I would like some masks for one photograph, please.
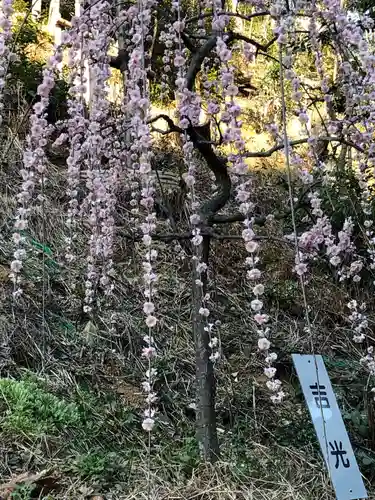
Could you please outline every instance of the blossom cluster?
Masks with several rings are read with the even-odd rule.
[[[351,329],[354,331],[353,340],[356,343],[363,343],[366,337],[364,332],[368,327],[368,322],[367,318],[365,314],[366,305],[367,304],[363,303],[359,306],[356,300],[351,300],[347,305],[351,312],[348,318],[351,323]]]
[[[108,81],[110,74],[109,59],[107,55],[111,41],[110,35],[112,27],[110,13],[110,3],[103,1],[90,6],[89,17],[86,23],[82,57],[86,52],[89,60],[91,93],[89,108],[89,122],[81,148],[84,155],[83,167],[86,173],[86,181],[87,195],[81,206],[81,213],[86,214],[91,230],[89,241],[89,254],[87,260],[87,271],[85,305],[85,311],[91,313],[95,287],[100,285],[107,294],[112,291],[113,286],[110,282],[109,275],[112,265],[112,250],[114,230],[114,211],[116,198],[112,188],[117,185],[117,172],[115,168],[106,169],[102,168],[103,159],[110,157],[112,143],[109,137],[113,131],[111,127],[106,126],[110,112],[108,97]],[[83,28],[80,24],[81,33]]]
[[[43,202],[43,187],[47,179],[47,168],[46,147],[50,136],[54,128],[48,124],[46,117],[46,112],[49,102],[49,95],[55,84],[56,73],[58,64],[62,61],[62,48],[59,46],[55,48],[55,54],[49,58],[46,67],[43,71],[43,79],[41,84],[37,88],[37,93],[39,100],[33,107],[33,112],[30,118],[30,131],[27,137],[23,153],[23,167],[20,172],[23,181],[21,187],[21,191],[17,196],[18,205],[14,227],[13,241],[16,247],[13,255],[14,259],[11,263],[11,278],[14,284],[14,297],[18,297],[22,294],[21,279],[21,271],[23,267],[23,262],[27,255],[25,248],[26,239],[24,233],[28,228],[28,223],[29,217],[32,207],[32,202],[36,189],[39,184],[42,188],[42,193],[38,195],[39,201]]]
[[[142,244],[144,248],[143,269],[144,300],[143,311],[148,332],[143,338],[146,345],[142,351],[142,355],[148,363],[144,381],[142,387],[146,394],[146,406],[142,426],[145,431],[151,432],[155,424],[155,419],[157,396],[153,389],[157,371],[152,366],[152,360],[157,356],[156,345],[152,331],[157,325],[154,298],[157,294],[157,276],[154,269],[154,264],[157,257],[157,251],[153,246],[152,235],[156,228],[156,215],[154,211],[154,199],[155,189],[153,185],[154,179],[152,175],[151,161],[152,157],[150,149],[151,143],[150,129],[147,123],[151,103],[149,93],[147,77],[147,70],[144,44],[150,30],[153,12],[156,2],[152,0],[144,0],[128,9],[128,19],[130,23],[130,28],[128,32],[130,39],[129,47],[130,51],[129,68],[126,85],[126,104],[131,126],[130,133],[132,140],[129,159],[133,173],[132,180],[132,198],[133,214],[139,218],[141,230],[142,234]],[[138,196],[137,184],[141,188]]]
[[[184,27],[184,22],[181,16],[181,6],[179,0],[171,4],[177,18],[172,27],[173,39],[176,49],[176,54],[174,60],[174,66],[177,70],[176,87],[176,96],[179,125],[183,131],[181,135],[183,156],[187,171],[183,176],[185,182],[188,189],[188,198],[190,202],[190,214],[189,219],[192,236],[191,240],[193,251],[192,263],[194,275],[194,282],[196,289],[196,298],[198,302],[198,313],[205,324],[204,328],[209,336],[210,359],[213,363],[220,358],[219,342],[217,337],[212,337],[213,324],[209,322],[210,311],[209,306],[210,294],[203,291],[205,281],[207,281],[208,273],[208,265],[202,261],[202,245],[203,239],[200,226],[203,221],[200,213],[195,191],[197,161],[194,152],[194,143],[189,134],[189,127],[199,125],[202,104],[202,100],[198,93],[188,90],[186,76],[187,52],[182,49],[181,33]]]
[[[331,265],[336,268],[340,281],[351,279],[355,282],[360,281],[360,272],[363,266],[362,260],[359,256],[349,265],[345,264],[354,254],[355,249],[351,237],[353,230],[353,223],[351,219],[346,220],[342,229],[338,234],[338,243],[335,239],[330,222],[323,212],[322,207],[322,202],[317,191],[313,191],[308,194],[312,214],[317,218],[315,224],[298,238],[299,249],[296,255],[296,261],[295,272],[303,278],[308,270],[307,261],[317,255],[320,245],[324,243],[326,247],[326,253]],[[293,69],[293,59],[290,50],[286,49],[282,60],[285,67],[285,79],[291,82],[292,89],[291,98],[298,107],[296,113],[308,137],[309,155],[314,167],[310,173],[303,168],[300,172],[300,176],[304,185],[312,185],[314,180],[313,171],[317,172],[322,178],[323,182],[328,182],[329,177],[324,170],[325,166],[317,155],[315,149],[318,143],[318,138],[308,126],[310,119],[302,103],[303,97],[301,90],[301,82]],[[316,71],[321,80],[321,89],[325,97],[325,102],[329,104],[331,95],[328,93],[327,78],[323,69],[322,51],[317,34],[317,19],[321,14],[314,1],[307,7],[304,2],[297,2],[296,9],[303,7],[311,17],[309,23],[309,37],[314,48]],[[274,31],[278,36],[279,43],[283,46],[288,41],[288,35],[292,34],[295,27],[296,17],[283,11],[281,3],[273,9],[273,16],[279,20]],[[295,153],[291,157],[293,165],[298,167],[300,160]],[[327,124],[332,128],[334,124]]]
[[[268,325],[270,317],[264,311],[264,303],[262,299],[265,290],[265,286],[261,281],[262,273],[258,266],[260,258],[257,255],[259,248],[259,243],[256,241],[255,234],[251,227],[251,219],[245,219],[245,228],[242,233],[245,244],[245,248],[249,255],[246,259],[246,265],[250,268],[247,272],[247,279],[252,285],[252,292],[255,298],[250,303],[254,321],[256,325],[256,331],[258,335],[258,348],[264,355],[266,364],[264,372],[268,379],[266,386],[271,392],[270,398],[272,402],[277,403],[281,402],[284,398],[285,394],[281,388],[282,384],[280,380],[276,378],[276,369],[273,365],[277,359],[277,353],[270,351],[271,345],[269,338],[271,330]]]
[[[369,96],[373,90],[375,59],[363,35],[362,27],[370,27],[373,22],[365,17],[358,24],[351,22],[336,0],[328,0],[323,2],[325,9],[318,8],[316,2],[310,2],[307,10],[310,16],[309,27],[309,38],[315,54],[315,66],[321,81],[321,88],[330,118],[327,128],[329,133],[347,134],[356,144],[360,144],[366,155],[362,159],[360,153],[356,155],[360,165],[358,173],[359,184],[362,190],[361,203],[366,219],[364,223],[364,232],[368,239],[368,254],[370,258],[370,267],[373,260],[373,237],[369,190],[363,174],[368,166],[373,165],[374,149],[368,145],[375,131],[373,120],[368,121],[367,116],[371,109],[369,105]],[[319,249],[324,245],[329,262],[336,270],[339,281],[351,279],[355,284],[361,280],[361,272],[364,267],[364,258],[356,253],[353,237],[354,224],[351,218],[346,219],[341,230],[336,237],[333,233],[330,221],[323,213],[322,202],[317,191],[311,191],[308,196],[312,212],[316,219],[315,224],[298,238],[298,248],[296,258],[296,272],[303,278],[308,270],[307,261],[318,256]],[[331,106],[332,97],[329,92],[328,80],[324,70],[321,43],[318,39],[318,22],[322,21],[335,24],[334,44],[337,52],[343,55],[343,59],[338,59],[340,79],[346,102],[345,119],[338,120]],[[315,165],[312,171],[318,174],[325,185],[332,181],[328,171],[314,150],[319,140],[308,127],[309,117],[301,107],[297,113],[308,137],[309,152],[310,158]],[[368,321],[365,314],[366,304],[358,305],[356,300],[352,300],[347,304],[351,312],[348,318],[353,332],[353,342],[363,343],[366,337],[365,332],[368,327]],[[281,46],[287,41],[288,33],[293,25],[293,16],[285,14],[280,3],[272,12],[279,22],[276,32]],[[291,56],[287,49],[283,61],[286,67],[285,76],[292,84],[292,100],[299,105],[301,101],[300,83],[293,70]],[[373,373],[373,350],[370,346],[366,356],[360,360]],[[313,174],[303,169],[300,173],[302,182],[306,185],[313,185]],[[366,77],[356,70],[356,63],[351,53],[358,53]],[[303,2],[297,2],[295,8],[306,7]],[[289,17],[288,22],[282,21]]]
[[[88,65],[90,56],[89,51],[90,31],[88,27],[92,26],[89,8],[78,17],[78,11],[72,19],[72,28],[68,31],[64,31],[62,35],[62,41],[68,49],[67,65],[69,69],[68,82],[69,86],[67,103],[68,113],[68,119],[62,123],[60,133],[52,146],[58,148],[67,143],[69,148],[69,152],[67,160],[67,188],[66,193],[69,199],[66,222],[69,232],[66,241],[65,261],[69,264],[76,260],[74,245],[79,218],[82,213],[82,209],[79,205],[79,197],[81,177],[84,168],[85,150],[83,146],[89,126],[89,118],[86,112],[86,98],[90,84],[86,69]],[[76,283],[71,283],[74,290]],[[85,308],[91,308],[87,303]]]
[[[0,85],[0,125],[2,122],[2,112],[4,108],[3,99],[7,75],[8,74],[9,64],[17,59],[17,55],[12,52],[12,18],[14,11],[13,4],[13,0],[2,0],[0,8]]]
[[[264,372],[268,378],[267,387],[271,392],[271,399],[274,403],[282,401],[284,393],[281,389],[281,381],[275,378],[276,370],[273,365],[277,358],[276,353],[270,351],[271,344],[269,340],[270,329],[267,325],[270,318],[263,310],[264,306],[262,298],[264,291],[264,285],[260,282],[261,272],[257,266],[260,260],[258,255],[259,245],[256,240],[254,231],[252,213],[255,205],[250,201],[251,196],[252,182],[245,159],[245,144],[242,131],[241,108],[235,99],[239,92],[238,87],[235,82],[235,69],[233,63],[233,50],[228,47],[225,31],[230,18],[221,12],[221,1],[213,1],[213,13],[212,30],[217,33],[216,53],[220,65],[219,82],[207,82],[207,88],[215,87],[225,101],[223,109],[217,101],[211,98],[208,102],[207,110],[210,115],[214,117],[218,116],[226,128],[223,134],[223,143],[231,146],[232,151],[228,158],[231,164],[231,175],[236,194],[235,198],[244,217],[244,228],[242,235],[246,249],[249,255],[246,259],[246,264],[249,268],[246,275],[254,296],[250,303],[258,337],[258,348],[264,355],[266,365]]]

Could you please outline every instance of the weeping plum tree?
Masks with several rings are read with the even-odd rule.
[[[280,403],[285,396],[274,366],[277,356],[271,349],[272,319],[266,310],[258,228],[271,219],[291,219],[293,232],[285,238],[295,247],[295,273],[300,282],[305,302],[305,328],[313,335],[306,295],[313,260],[323,255],[340,281],[358,283],[364,271],[375,268],[372,201],[367,173],[374,169],[374,125],[375,57],[365,35],[374,23],[364,15],[345,13],[339,0],[209,0],[158,2],[154,0],[136,0],[115,6],[104,0],[86,2],[80,17],[75,18],[47,63],[38,90],[39,101],[34,105],[23,153],[22,186],[19,194],[13,237],[15,249],[11,266],[15,302],[22,294],[23,264],[27,251],[24,235],[35,207],[43,208],[48,171],[47,148],[57,130],[46,121],[46,109],[65,52],[69,77],[68,119],[59,124],[55,147],[67,146],[66,179],[69,201],[66,219],[69,233],[64,260],[71,267],[76,260],[76,229],[83,223],[88,229],[88,244],[84,312],[94,314],[99,289],[110,297],[113,290],[113,242],[116,237],[115,218],[117,196],[127,188],[129,194],[126,238],[143,246],[144,257],[141,272],[145,302],[139,306],[147,330],[141,355],[145,363],[145,379],[142,385],[147,398],[142,427],[150,434],[157,419],[157,395],[153,387],[158,374],[154,366],[158,333],[157,294],[158,242],[180,242],[191,261],[192,281],[191,312],[196,361],[196,434],[204,459],[213,462],[220,456],[215,417],[215,384],[214,365],[220,354],[207,289],[211,242],[232,239],[242,240],[247,253],[246,261],[249,303],[260,355],[264,357],[264,371],[272,403]],[[155,210],[155,176],[153,172],[152,149],[154,133],[179,135],[185,164],[183,178],[188,194],[185,210],[177,217],[167,210],[171,232],[161,232]],[[251,100],[250,72],[271,62],[276,67],[272,84],[280,104],[277,118],[267,128],[274,144],[269,150],[251,151],[244,134],[244,98]],[[261,216],[252,200],[254,189],[248,159],[269,157],[279,151],[284,155],[288,179],[289,205],[282,212]],[[348,217],[339,228],[332,226],[329,213],[325,213],[318,186],[333,184],[339,164],[345,164],[350,153],[350,165],[360,193],[360,205],[363,215],[360,226]],[[12,56],[12,0],[2,0],[1,68],[4,75]],[[347,306],[355,342],[365,346],[367,324],[365,308],[352,299]],[[124,93],[119,114],[113,113],[107,94],[111,68],[118,68],[124,75]],[[150,89],[158,84],[161,100],[174,98],[175,114],[151,115]],[[211,172],[216,189],[203,201],[196,180],[201,168]],[[298,138],[289,138],[288,121],[297,116],[301,132]],[[369,344],[361,361],[373,374],[374,362]],[[361,232],[367,252],[358,252],[352,232]],[[88,84],[84,70],[86,63],[90,69],[91,98],[87,106],[84,101]],[[297,67],[302,53],[309,63],[308,80]],[[239,222],[243,228],[238,235],[226,235],[224,228]],[[297,225],[297,216],[302,209],[308,214],[302,231]],[[320,117],[319,126],[312,126],[310,111],[314,108]],[[118,55],[109,55],[114,39],[118,41]],[[292,180],[297,174],[301,188],[298,197]],[[241,76],[239,65],[251,70]]]

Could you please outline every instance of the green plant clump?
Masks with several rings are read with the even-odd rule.
[[[72,427],[76,427],[80,425],[81,419],[77,405],[73,403],[68,403],[54,395],[47,392],[39,386],[36,382],[25,380],[19,381],[7,378],[4,378],[0,380],[0,426],[4,431],[14,435],[26,436],[30,438],[35,437],[40,437],[44,435],[56,435],[63,431]]]

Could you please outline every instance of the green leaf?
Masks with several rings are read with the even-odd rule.
[[[52,255],[53,255],[52,251],[50,247],[35,240],[31,238],[30,237],[31,244],[36,248],[42,251],[42,253],[50,257],[46,262],[47,265],[51,265],[51,263],[53,267],[59,267],[58,263],[52,259]]]
[[[52,252],[50,248],[47,246],[38,242],[35,240],[31,239],[31,242],[33,246],[41,250],[43,251],[41,252],[48,254],[46,255],[52,256]]]
[[[374,464],[375,462],[374,458],[368,457],[370,456],[366,456],[362,458],[362,464],[366,466],[368,466]]]
[[[365,425],[361,424],[358,429],[358,433],[363,437],[368,437],[369,433],[369,428]]]
[[[356,425],[358,428],[361,424],[361,415],[359,411],[356,410],[351,413],[351,419],[354,425]]]

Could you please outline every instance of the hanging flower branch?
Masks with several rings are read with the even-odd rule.
[[[67,189],[66,193],[69,198],[68,210],[66,223],[69,230],[69,235],[66,240],[66,247],[65,260],[70,264],[76,260],[74,245],[79,218],[80,210],[78,198],[85,154],[83,146],[85,138],[89,125],[89,121],[85,114],[85,96],[88,90],[89,83],[85,74],[85,64],[88,60],[87,45],[83,43],[86,26],[85,18],[89,16],[89,9],[82,15],[80,20],[73,18],[72,23],[72,30],[63,32],[63,41],[66,46],[70,46],[68,51],[69,85],[69,91],[67,103],[69,117],[59,136],[54,143],[55,148],[62,146],[67,141],[69,145],[69,154],[67,160]],[[75,283],[72,283],[74,289]]]
[[[45,183],[47,173],[46,166],[47,162],[46,153],[46,146],[53,130],[52,126],[48,124],[46,117],[46,112],[49,102],[49,96],[55,84],[55,79],[58,72],[58,66],[62,60],[62,46],[57,46],[54,55],[50,57],[44,70],[42,83],[37,87],[37,94],[40,99],[33,107],[33,113],[30,118],[30,131],[27,137],[23,157],[23,167],[20,172],[23,180],[21,191],[17,196],[19,207],[17,210],[16,219],[14,226],[15,231],[13,235],[13,240],[16,246],[14,254],[14,259],[11,264],[11,278],[14,284],[14,297],[18,297],[22,294],[21,279],[20,273],[23,266],[23,260],[27,257],[25,246],[26,241],[23,232],[28,229],[28,221],[30,213],[32,209],[32,203],[36,187],[43,177]]]
[[[13,0],[2,0],[0,10],[0,83],[0,125],[2,122],[2,113],[4,106],[3,102],[4,91],[10,63],[17,57],[12,51],[12,44],[13,40],[12,31],[12,17],[14,13]]]
[[[250,303],[258,337],[258,348],[264,356],[266,365],[264,372],[268,379],[266,386],[271,392],[271,401],[275,403],[282,401],[284,393],[281,389],[281,381],[275,378],[276,370],[273,366],[278,356],[270,350],[271,344],[269,338],[271,329],[268,325],[270,317],[264,311],[264,303],[261,299],[264,292],[264,285],[260,280],[262,274],[258,267],[260,262],[259,251],[259,245],[255,240],[255,234],[253,229],[254,219],[252,214],[254,210],[254,204],[250,201],[251,195],[252,180],[248,173],[249,168],[245,160],[245,142],[242,136],[241,108],[235,100],[239,91],[235,81],[234,67],[231,63],[233,56],[233,52],[228,46],[226,40],[235,35],[226,35],[225,31],[230,18],[222,14],[221,1],[213,3],[213,21],[212,28],[214,32],[218,32],[216,50],[220,63],[220,84],[225,107],[220,119],[227,126],[223,136],[223,142],[232,146],[236,150],[227,157],[232,164],[231,173],[232,180],[236,193],[236,200],[239,204],[239,209],[244,218],[242,223],[245,227],[242,234],[246,250],[249,255],[246,259],[246,265],[250,268],[246,275],[255,298]],[[210,105],[214,107],[215,102]]]
[[[324,2],[329,12],[318,10],[315,2],[311,2],[310,6],[303,11],[310,14],[309,35],[315,54],[315,64],[317,73],[321,80],[321,87],[331,120],[328,124],[329,132],[334,133],[347,133],[353,140],[354,144],[359,142],[360,146],[356,151],[356,158],[360,165],[358,176],[362,200],[361,204],[367,218],[365,226],[369,244],[368,253],[371,261],[372,251],[371,231],[372,221],[368,217],[371,212],[369,205],[369,192],[363,174],[374,152],[365,145],[374,130],[373,124],[363,120],[361,98],[355,98],[359,106],[353,109],[353,86],[363,88],[371,82],[372,63],[367,69],[364,80],[349,62],[352,58],[345,47],[355,46],[360,58],[364,57],[367,65],[373,58],[368,51],[368,47],[358,26],[351,24],[342,10],[333,7],[333,2]],[[316,223],[299,237],[295,234],[297,245],[295,270],[302,280],[302,285],[306,284],[307,260],[316,258],[322,244],[326,247],[326,254],[330,263],[336,270],[339,281],[351,280],[357,284],[361,279],[360,274],[364,266],[363,257],[358,255],[352,238],[354,224],[351,218],[346,219],[341,230],[336,237],[333,233],[329,218],[323,213],[321,200],[317,191],[311,191],[308,196],[313,214],[316,218]],[[337,46],[338,55],[343,51],[343,58],[339,70],[342,74],[344,91],[346,100],[345,119],[340,121],[333,115],[331,105],[332,97],[329,93],[328,80],[323,67],[322,52],[317,37],[316,19],[319,17],[337,23],[336,43],[343,44],[341,49]],[[300,108],[299,117],[308,137],[309,155],[314,164],[313,173],[319,175],[327,186],[331,181],[329,173],[316,152],[319,138],[310,133],[308,126],[308,114]],[[368,327],[368,321],[365,313],[366,303],[358,305],[356,300],[352,300],[347,304],[352,313],[348,316],[353,334],[353,342],[362,344],[366,337],[365,332]],[[295,23],[291,17],[291,11],[287,17],[280,3],[273,12],[279,23],[277,30],[281,46],[287,42],[288,36],[294,36],[291,28]],[[291,82],[293,91],[291,95],[293,100],[298,105],[301,101],[302,95],[300,82],[292,68],[293,60],[287,48],[282,61],[285,68],[285,78]],[[371,346],[361,362],[373,374],[373,350]],[[300,175],[303,183],[313,185],[314,177],[302,169]],[[360,139],[361,134],[355,124],[364,132],[365,138]],[[302,6],[297,3],[296,11]],[[347,150],[342,146],[344,154]],[[364,164],[363,152],[366,158]],[[290,20],[284,23],[285,18]]]
[[[146,400],[147,407],[145,411],[142,425],[143,429],[149,432],[153,429],[155,422],[154,418],[156,411],[155,404],[157,400],[157,396],[153,389],[157,372],[152,366],[152,361],[156,354],[156,344],[152,333],[157,323],[154,300],[157,293],[156,285],[157,281],[157,276],[154,271],[154,263],[157,257],[157,251],[152,246],[152,236],[156,228],[156,215],[154,211],[154,194],[153,177],[151,173],[151,136],[147,120],[150,107],[150,100],[147,75],[145,44],[151,26],[152,10],[155,5],[155,0],[141,0],[127,12],[132,21],[130,30],[132,49],[129,60],[129,71],[127,75],[126,88],[128,105],[131,112],[131,134],[133,141],[131,148],[131,160],[135,178],[141,187],[140,206],[144,214],[144,221],[140,225],[142,233],[142,243],[145,249],[143,268],[143,276],[145,301],[143,305],[143,311],[146,317],[145,322],[149,332],[143,339],[146,344],[141,354],[148,362],[148,367],[145,374],[146,378],[142,386],[147,395]],[[133,201],[137,199],[136,191],[134,191]]]
[[[103,159],[111,157],[111,149],[112,143],[109,138],[113,132],[112,127],[108,125],[110,113],[108,95],[108,81],[110,74],[108,51],[111,43],[111,5],[107,2],[101,2],[90,5],[90,20],[87,20],[87,37],[86,41],[87,47],[83,52],[87,52],[89,59],[91,93],[89,105],[89,125],[82,148],[85,155],[84,165],[86,169],[88,195],[83,202],[81,210],[87,213],[91,231],[89,243],[89,255],[87,259],[87,271],[85,304],[84,308],[86,312],[91,312],[96,287],[100,285],[106,293],[111,293],[111,287],[108,275],[112,265],[111,259],[114,227],[113,213],[115,197],[114,191],[117,184],[117,172],[111,168],[107,170],[103,169]]]
[[[186,58],[183,65],[181,55],[183,54],[181,34],[185,28],[185,24],[181,17],[181,7],[179,1],[175,3],[177,20],[174,24],[178,52],[174,62],[178,69],[178,78],[179,92],[177,96],[178,111],[180,118],[179,126],[185,131],[182,136],[184,160],[188,170],[184,177],[185,182],[189,190],[189,194],[191,214],[189,220],[191,225],[193,254],[192,261],[195,279],[194,283],[197,288],[195,300],[200,301],[198,312],[201,322],[205,323],[204,330],[208,336],[208,347],[211,351],[209,358],[211,362],[219,361],[220,357],[220,349],[218,337],[212,334],[214,324],[209,321],[210,312],[209,305],[210,295],[207,291],[208,265],[204,260],[204,252],[203,245],[207,245],[201,233],[200,225],[203,221],[199,203],[195,191],[197,159],[194,153],[194,143],[188,132],[193,127],[199,126],[202,103],[201,96],[187,88],[187,84],[185,68]]]

